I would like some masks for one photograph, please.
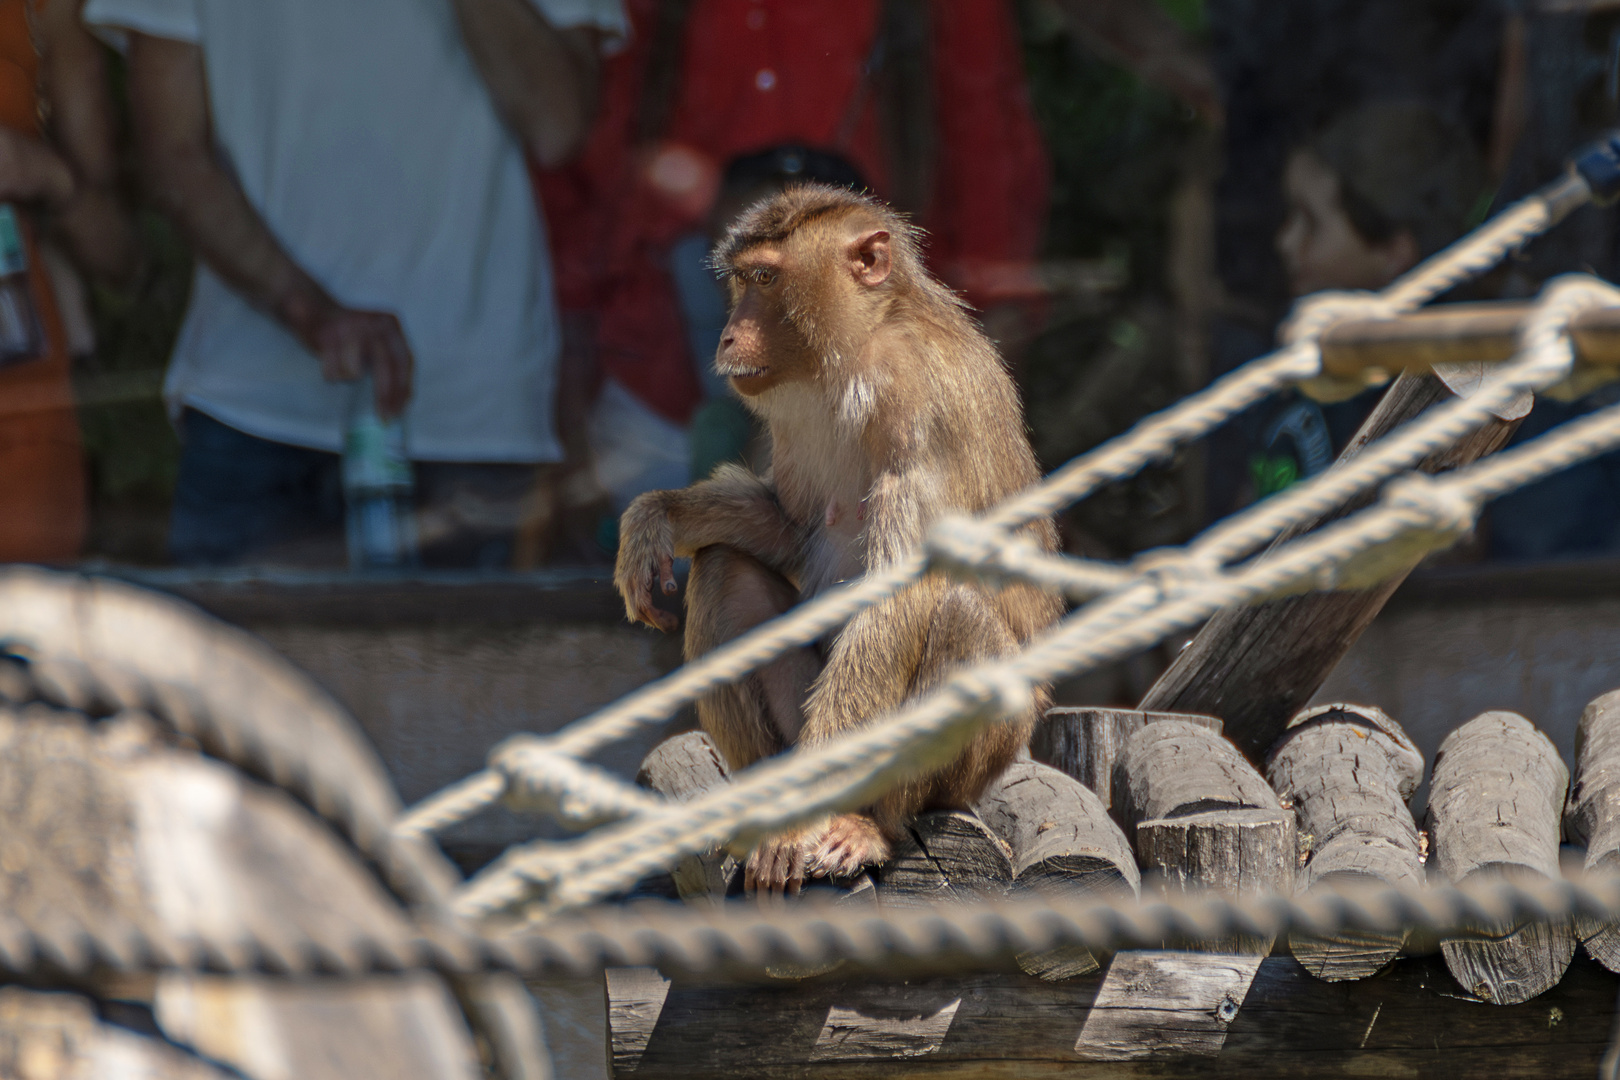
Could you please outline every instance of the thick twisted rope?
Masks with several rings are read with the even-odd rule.
[[[745,845],[836,810],[860,806],[890,785],[947,762],[972,726],[1026,709],[1032,687],[1129,654],[1234,604],[1250,603],[1302,589],[1371,586],[1424,552],[1448,545],[1471,528],[1484,501],[1620,445],[1620,405],[1570,424],[1506,454],[1441,478],[1412,475],[1391,486],[1382,504],[1287,544],[1228,573],[1168,563],[1143,580],[1072,615],[1017,656],[963,670],[941,687],[878,722],[826,746],[799,750],[741,772],[733,783],[693,800],[603,828],[571,844],[540,844],[514,849],[464,888],[453,905],[463,917],[481,918],[541,894],[547,911],[577,907],[625,889],[643,876],[680,858],[725,844]]]
[[[1318,375],[1321,364],[1315,340],[1337,317],[1367,311],[1366,298],[1341,305],[1318,304],[1311,315],[1310,338],[1251,363],[1078,459],[984,517],[984,524],[1009,531],[1085,497],[1103,484],[1124,478],[1210,431],[1286,384]],[[763,664],[842,625],[855,614],[897,593],[928,570],[928,558],[921,553],[803,605],[547,739],[551,751],[581,758],[668,717],[712,690],[735,681]],[[1377,308],[1393,314],[1414,308],[1497,263],[1506,254],[1555,223],[1590,196],[1585,184],[1572,175],[1522,200],[1476,231],[1408,273],[1375,299]],[[492,804],[508,790],[508,776],[498,767],[499,753],[493,767],[423,801],[399,822],[401,832],[421,834],[440,830]],[[1297,511],[1273,510],[1264,523],[1249,526],[1228,545],[1234,553],[1253,549],[1307,514],[1302,500]],[[1093,563],[1088,571],[1071,566],[1066,572],[1068,593],[1100,592],[1111,568]],[[532,778],[530,788],[545,787],[545,778]],[[1264,528],[1276,530],[1260,538]]]
[[[1195,892],[1157,897],[1103,899],[1082,893],[1024,893],[1002,899],[929,905],[907,896],[905,908],[844,905],[808,898],[791,905],[732,903],[690,906],[655,902],[593,909],[484,939],[488,961],[534,975],[588,975],[613,966],[655,966],[664,971],[755,973],[776,962],[816,967],[839,961],[888,966],[908,960],[955,967],[989,962],[1029,951],[1074,944],[1098,952],[1161,947],[1168,940],[1188,943],[1240,934],[1267,937],[1296,933],[1326,937],[1350,931],[1393,935],[1409,930],[1440,940],[1498,935],[1525,922],[1583,918],[1611,924],[1620,919],[1620,876],[1580,875],[1568,880],[1474,877],[1459,885],[1404,890],[1376,884],[1327,883],[1295,896]]]

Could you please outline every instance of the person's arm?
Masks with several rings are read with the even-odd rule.
[[[583,147],[597,108],[600,69],[598,32],[584,27],[559,30],[551,26],[529,0],[453,0],[465,43],[504,121],[523,144],[530,157],[543,166],[552,167],[564,163]]]
[[[47,0],[39,13],[43,96],[48,106],[50,136],[70,184],[65,194],[45,197],[55,210],[54,222],[76,262],[88,273],[110,283],[127,283],[135,275],[140,259],[131,219],[118,190],[117,139],[103,50],[78,19],[82,0]],[[42,143],[39,150],[52,151]]]
[[[236,292],[283,323],[319,360],[328,381],[349,381],[368,371],[374,376],[379,413],[398,414],[410,397],[412,358],[397,318],[393,314],[344,308],[288,255],[219,159],[214,140],[202,51],[196,45],[132,32],[129,47],[129,93],[145,180],[154,203],[174,220],[199,257]]]

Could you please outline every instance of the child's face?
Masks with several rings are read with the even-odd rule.
[[[1355,230],[1341,202],[1338,176],[1313,154],[1300,149],[1291,156],[1284,175],[1284,188],[1289,210],[1275,245],[1287,269],[1292,294],[1298,296],[1325,289],[1381,289],[1418,261],[1417,244],[1407,229],[1380,243],[1370,243]]]

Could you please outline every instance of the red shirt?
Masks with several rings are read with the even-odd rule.
[[[868,89],[852,110],[878,27],[882,0],[692,0],[686,29],[682,74],[666,131],[665,154],[636,145],[635,128],[659,0],[628,0],[634,33],[630,49],[605,64],[601,115],[581,159],[567,168],[540,174],[539,185],[550,226],[561,305],[598,314],[599,367],[660,413],[684,423],[701,395],[664,259],[671,240],[703,226],[719,173],[732,158],[789,143],[830,150],[847,129],[843,153],[882,195],[889,177],[879,139],[876,95]],[[1013,14],[1005,0],[935,0],[929,11],[937,151],[933,190],[919,222],[932,234],[927,253],[934,271],[961,288],[994,275],[995,268],[1034,259],[1045,217],[1050,168],[1031,112]]]

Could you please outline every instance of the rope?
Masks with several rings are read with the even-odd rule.
[[[902,906],[843,904],[807,896],[789,905],[738,903],[683,905],[661,902],[598,908],[484,939],[489,961],[534,976],[553,974],[589,975],[614,966],[655,966],[662,971],[754,973],[776,962],[820,967],[840,960],[890,968],[896,960],[926,960],[937,965],[979,964],[1033,950],[1075,945],[1101,953],[1241,935],[1265,937],[1299,934],[1329,937],[1352,931],[1390,936],[1414,932],[1442,939],[1494,937],[1525,922],[1575,918],[1613,925],[1620,920],[1620,877],[1594,873],[1565,880],[1476,876],[1459,884],[1405,890],[1377,884],[1323,883],[1298,896],[1247,895],[1195,890],[1159,897],[1101,899],[1081,892],[1033,892],[969,903],[931,903],[909,895]]]

